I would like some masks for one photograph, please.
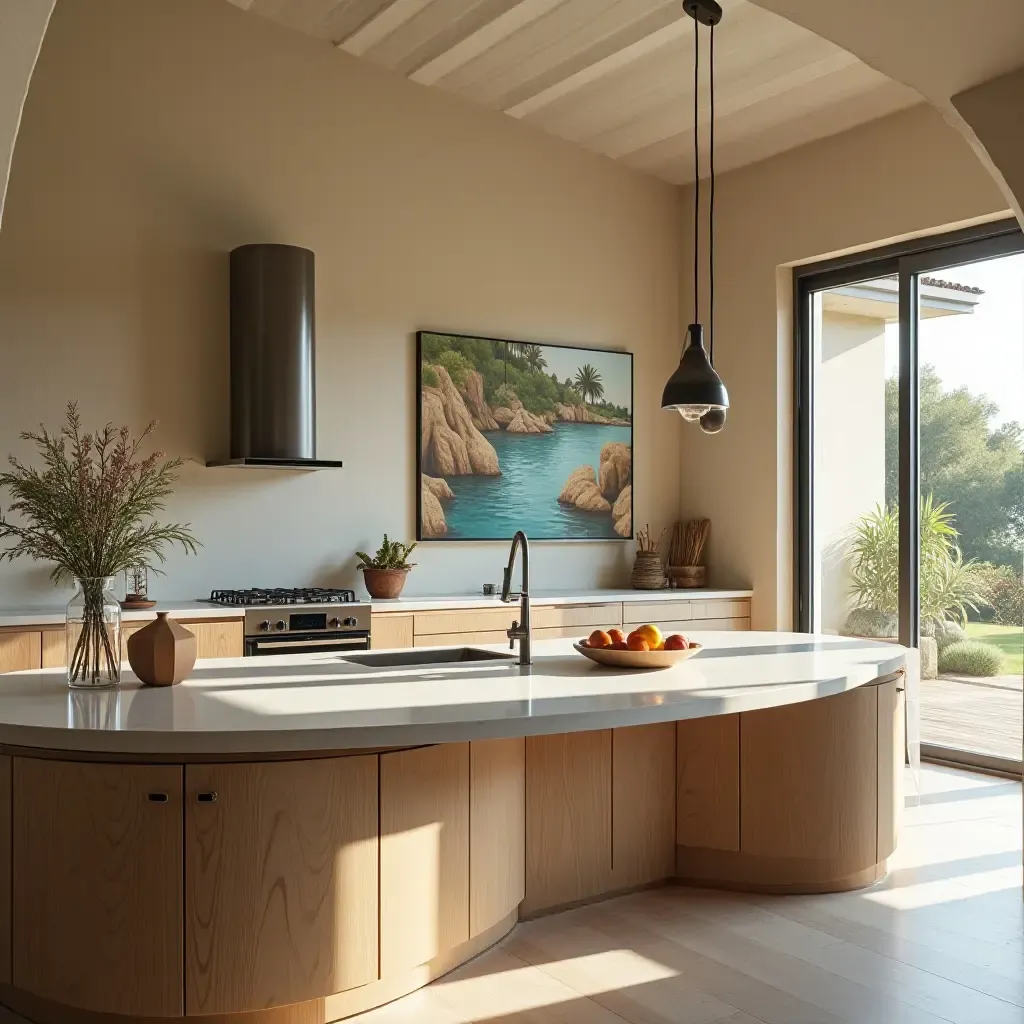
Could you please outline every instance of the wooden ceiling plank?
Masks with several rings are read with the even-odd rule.
[[[491,48],[509,36],[561,4],[564,0],[522,0],[511,8],[408,76],[413,80],[422,84],[431,85],[450,73]]]
[[[400,27],[425,8],[432,0],[392,0],[392,2],[354,32],[337,44],[338,48],[353,55],[360,56]]]

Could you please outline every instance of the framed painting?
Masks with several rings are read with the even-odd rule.
[[[422,331],[417,333],[417,539],[433,541],[509,540],[519,528],[533,540],[627,540],[633,537],[632,465],[633,361],[632,353]]]

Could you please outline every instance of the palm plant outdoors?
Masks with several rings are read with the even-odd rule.
[[[523,354],[523,358],[528,368],[534,371],[541,371],[547,367],[547,362],[542,353],[540,346],[533,344],[528,344]]]
[[[69,661],[69,681],[76,682],[103,671],[117,679],[120,655],[103,619],[103,581],[134,566],[146,565],[159,572],[154,563],[166,561],[165,547],[176,545],[191,554],[199,548],[188,524],[160,524],[155,516],[164,509],[182,459],[165,460],[162,451],[141,457],[141,447],[156,426],[152,423],[136,438],[125,425],[117,430],[110,424],[95,432],[83,433],[76,403],[68,403],[65,423],[55,435],[41,426],[37,432],[23,431],[20,439],[33,442],[43,460],[42,470],[27,466],[11,455],[9,471],[0,474],[0,487],[7,487],[12,497],[8,512],[15,514],[17,522],[0,515],[0,541],[9,543],[0,553],[0,562],[24,556],[54,564],[50,576],[56,583],[71,576],[81,583],[85,604],[83,627]]]
[[[958,535],[954,525],[955,518],[945,503],[936,504],[930,495],[922,499],[920,511],[920,616],[923,623],[938,623],[952,618],[961,623],[965,622],[968,610],[974,611],[987,602],[988,589],[981,566],[972,560],[965,561],[956,542]],[[899,512],[897,506],[876,506],[874,511],[862,517],[854,528],[850,544],[850,587],[857,607],[896,615],[899,607]]]
[[[578,368],[573,383],[574,387],[584,400],[594,401],[604,396],[603,377],[590,363]]]

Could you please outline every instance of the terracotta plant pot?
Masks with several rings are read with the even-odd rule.
[[[195,635],[175,621],[168,618],[166,612],[158,612],[156,620],[128,637],[127,646],[128,660],[136,676],[145,684],[156,686],[167,686],[176,684],[187,678],[194,666],[197,655],[197,641]]]
[[[366,588],[371,598],[378,599],[393,599],[399,597],[404,586],[409,569],[380,569],[362,568]]]

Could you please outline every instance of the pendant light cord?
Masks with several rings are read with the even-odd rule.
[[[714,222],[715,200],[715,86],[714,45],[715,27],[712,23],[710,30],[709,63],[710,89],[709,165],[710,185],[709,214],[709,328],[708,335],[709,361],[714,367],[714,350],[715,330],[714,323],[715,301],[715,237]]]
[[[699,121],[698,95],[699,81],[699,34],[697,21],[694,17],[694,55],[693,112],[694,120],[693,133],[694,155],[694,213],[693,228],[694,232],[693,249],[693,296],[694,308],[693,323],[699,323],[699,259],[700,237],[700,198]]]

